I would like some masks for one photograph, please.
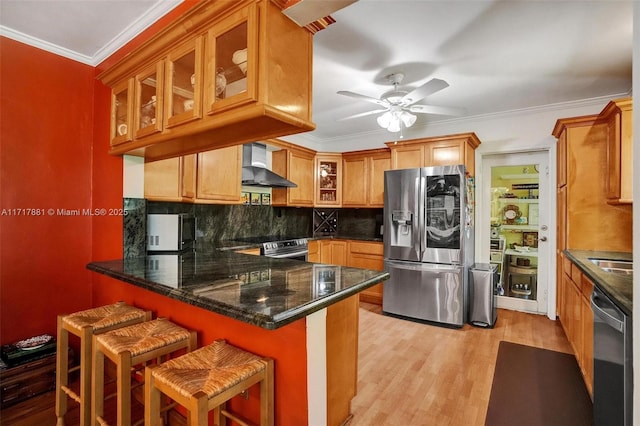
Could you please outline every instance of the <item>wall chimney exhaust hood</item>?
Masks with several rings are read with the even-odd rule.
[[[272,187],[275,188],[297,188],[296,184],[286,179],[267,169],[266,162],[266,145],[261,143],[253,143],[243,145],[242,185],[247,186]]]

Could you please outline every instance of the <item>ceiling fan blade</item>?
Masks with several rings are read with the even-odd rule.
[[[356,114],[342,118],[341,118],[336,121],[342,121],[357,118],[375,114],[384,112],[388,110],[388,108],[384,109],[382,109],[374,110]]]
[[[336,93],[346,96],[362,100],[373,103],[378,105],[387,107],[388,106],[387,102],[384,101],[379,99],[364,95],[348,91],[339,91]]]
[[[442,115],[461,116],[465,114],[466,110],[462,108],[450,107],[437,106],[429,105],[411,105],[408,110],[413,113],[418,113],[431,114]]]
[[[400,101],[407,105],[411,105],[438,91],[439,91],[449,86],[449,85],[446,81],[439,79],[435,78],[430,80],[421,86],[415,89],[404,96]]]

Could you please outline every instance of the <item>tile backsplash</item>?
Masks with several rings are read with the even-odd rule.
[[[189,213],[196,217],[196,229],[197,247],[205,247],[218,241],[260,236],[314,237],[314,209],[306,208],[241,205],[221,205],[147,201],[143,199],[125,198],[123,204],[128,213],[124,220],[124,257],[129,258],[144,255],[146,250],[146,214],[162,214]],[[336,209],[338,221],[335,225],[337,230],[333,235],[337,237],[355,237],[372,238],[379,237],[379,227],[382,216],[382,209]]]

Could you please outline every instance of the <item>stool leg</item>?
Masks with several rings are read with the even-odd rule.
[[[68,386],[68,333],[64,328],[62,322],[63,316],[59,315],[57,319],[57,346],[56,369],[56,415],[57,419],[56,426],[64,426],[65,424],[64,417],[67,411],[67,394],[62,390],[62,386]]]
[[[117,414],[117,426],[130,426],[131,420],[131,375],[132,357],[130,351],[124,351],[118,354],[117,369],[117,391],[118,395]]]
[[[93,356],[93,372],[92,370],[93,378],[93,393],[91,409],[91,425],[94,426],[99,424],[97,419],[103,416],[104,412],[104,355],[100,344],[94,341]]]
[[[91,425],[91,387],[92,365],[92,346],[93,330],[91,326],[82,328],[80,338],[81,340],[80,359],[81,366],[80,371],[80,420],[82,426]]]
[[[192,406],[189,410],[189,415],[188,422],[190,426],[204,426],[208,425],[208,399],[205,393],[201,391],[192,396]],[[219,424],[215,426],[221,426]]]
[[[260,417],[261,415],[260,424],[262,426],[274,426],[274,383],[273,360],[268,358],[265,374],[265,378],[260,383]]]
[[[145,403],[144,410],[145,426],[160,426],[161,424],[160,410],[161,398],[161,392],[155,387],[155,383],[152,372],[154,367],[150,366],[145,368]]]

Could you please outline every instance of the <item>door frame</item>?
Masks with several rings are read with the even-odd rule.
[[[490,249],[490,190],[485,190],[484,173],[485,156],[537,153],[546,154],[548,169],[548,188],[547,186],[549,215],[547,235],[547,242],[549,251],[548,258],[548,267],[546,272],[547,290],[546,298],[547,302],[546,316],[552,320],[556,320],[556,294],[557,290],[556,275],[556,226],[557,221],[556,214],[556,184],[557,180],[556,171],[556,144],[545,147],[538,147],[534,149],[514,150],[506,150],[476,151],[476,216],[475,239],[476,262],[489,263]]]

